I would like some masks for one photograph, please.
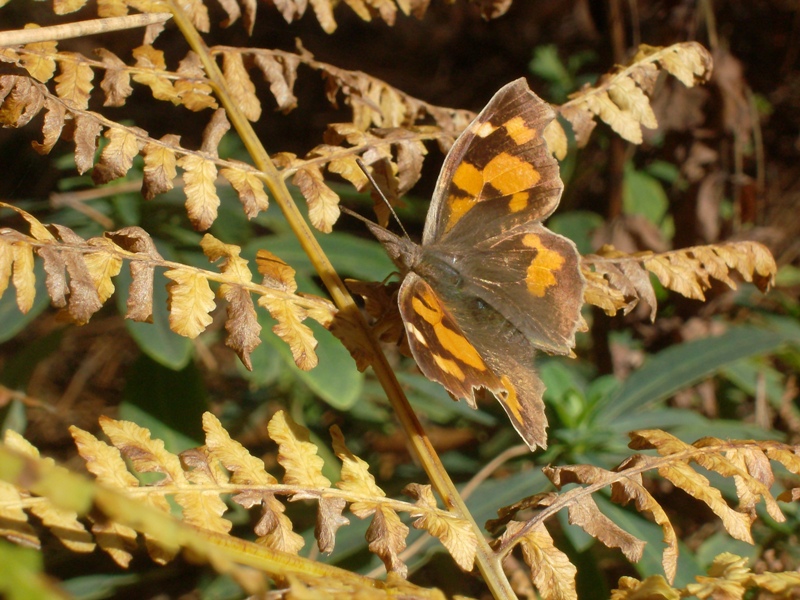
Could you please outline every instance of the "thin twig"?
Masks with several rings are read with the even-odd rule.
[[[0,47],[11,47],[30,43],[68,39],[109,32],[136,28],[165,22],[173,16],[169,13],[147,13],[124,16],[89,20],[59,25],[19,30],[12,30],[0,32]]]

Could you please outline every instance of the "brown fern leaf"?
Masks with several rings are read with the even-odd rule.
[[[319,362],[315,350],[317,343],[310,328],[301,322],[311,313],[287,297],[265,295],[258,299],[258,303],[269,311],[271,316],[279,322],[273,327],[273,332],[286,342],[290,347],[295,362],[299,368],[306,370],[313,368]],[[264,250],[260,250],[256,258],[259,272],[264,276],[263,281],[265,285],[273,285],[278,289],[282,289],[290,293],[294,293],[296,286],[293,269],[279,258]]]
[[[510,522],[518,512],[524,509],[540,509],[540,513],[528,522],[514,526],[512,534],[507,530],[499,542],[499,552],[504,554],[534,527],[563,508],[568,506],[570,523],[576,524],[608,546],[620,548],[631,561],[641,557],[643,543],[603,516],[594,503],[585,501],[595,490],[611,486],[611,501],[622,504],[634,501],[637,511],[648,513],[663,529],[665,546],[662,561],[667,580],[673,582],[677,566],[678,548],[676,534],[664,510],[643,486],[642,473],[652,469],[692,496],[706,504],[721,520],[723,526],[734,538],[752,543],[750,527],[756,515],[754,506],[763,499],[771,517],[780,523],[786,519],[769,489],[774,480],[769,460],[776,460],[796,473],[800,473],[800,462],[793,448],[773,441],[724,441],[713,438],[704,438],[690,445],[660,430],[645,430],[632,433],[630,446],[635,449],[656,449],[660,456],[633,455],[612,471],[589,465],[581,465],[545,468],[544,472],[557,488],[576,483],[585,486],[571,489],[557,496],[546,494],[533,497],[500,511],[501,518],[486,524],[490,531]],[[733,477],[740,502],[737,509],[731,508],[710,481],[690,466],[692,462],[726,477]],[[784,493],[778,498],[782,500],[794,499],[794,493]]]
[[[261,330],[252,300],[245,286],[252,282],[252,274],[248,266],[248,261],[240,257],[241,247],[225,244],[207,233],[201,241],[201,247],[210,261],[215,262],[222,259],[221,272],[229,277],[230,281],[220,284],[219,293],[228,303],[228,318],[225,326],[228,333],[226,344],[235,351],[248,369],[252,369],[250,354],[261,342],[259,334]]]
[[[626,140],[639,145],[642,141],[641,126],[653,129],[658,126],[647,95],[651,93],[659,73],[659,67],[678,78],[683,84],[690,87],[710,76],[712,61],[710,54],[697,42],[685,42],[662,48],[642,45],[628,67],[621,67],[605,76],[594,86],[589,86],[571,95],[571,100],[560,107],[559,111],[571,124],[579,147],[583,147],[587,142],[596,124],[595,117],[599,118]],[[565,133],[555,121],[550,127],[547,136],[550,148],[559,158],[563,158],[566,148]]]
[[[365,500],[351,503],[350,509],[353,514],[362,519],[374,516],[367,532],[368,548],[380,557],[389,573],[394,572],[405,578],[407,571],[407,567],[399,555],[406,546],[406,540],[409,530],[400,520],[396,512],[382,502]],[[335,486],[346,492],[366,498],[380,499],[386,496],[385,492],[377,485],[374,478],[369,472],[367,463],[353,454],[346,446],[341,431],[334,426],[331,430],[334,451],[342,463],[341,479]]]
[[[309,369],[317,364],[313,331],[301,322],[308,316],[326,326],[330,326],[335,310],[330,301],[293,294],[296,287],[292,269],[275,257],[266,260],[264,252],[260,254],[259,269],[264,275],[264,284],[252,283],[252,276],[238,246],[225,244],[207,234],[201,245],[211,261],[223,260],[220,274],[166,262],[157,252],[151,238],[141,228],[131,227],[86,241],[66,227],[59,225],[44,226],[27,212],[1,202],[0,207],[10,208],[27,220],[31,230],[30,237],[6,228],[0,235],[0,298],[11,280],[16,288],[18,306],[23,313],[31,308],[35,297],[34,249],[44,261],[48,293],[54,305],[65,310],[76,323],[86,323],[114,292],[113,278],[120,272],[124,260],[130,261],[131,280],[126,317],[140,321],[150,321],[152,316],[153,276],[155,266],[167,267],[170,328],[175,332],[194,339],[211,324],[215,302],[210,280],[220,283],[219,294],[228,302],[226,343],[238,354],[245,365],[250,366],[250,353],[260,342],[260,328],[250,293],[260,294],[259,304],[268,308],[278,322],[273,330],[289,344],[299,367]]]
[[[95,545],[91,535],[77,518],[78,516],[76,512],[59,507],[46,500],[41,502],[32,503],[26,507],[33,514],[68,548],[74,552],[84,553],[93,552]],[[3,443],[9,448],[29,457],[40,458],[38,449],[13,430],[7,429],[4,434]],[[27,533],[26,528],[23,526],[15,529],[15,533],[20,536],[26,541],[36,543]],[[55,462],[50,458],[44,459],[49,466],[55,466]],[[64,467],[57,467],[65,472]]]
[[[73,425],[69,429],[81,456],[86,462],[86,468],[96,477],[99,482],[114,488],[123,489],[139,487],[138,481],[128,470],[118,449],[99,440],[91,434]],[[120,566],[127,568],[133,557],[133,552],[136,548],[137,533],[132,528],[116,523],[111,520],[95,520],[92,526],[92,531],[99,546]]]
[[[630,255],[620,252],[609,246],[603,246],[597,255],[588,255],[583,258],[582,269],[587,282],[583,300],[602,309],[611,316],[621,309],[627,314],[643,299],[651,306],[650,318],[655,319],[656,301],[648,271],[654,274],[665,287],[692,299],[705,300],[704,291],[711,287],[711,278],[721,281],[736,290],[736,284],[730,276],[731,271],[737,272],[745,281],[753,283],[764,293],[772,286],[777,270],[777,266],[769,250],[758,242],[744,241],[694,247],[656,254],[646,252]]]
[[[555,547],[553,540],[543,524],[539,523],[532,527],[527,527],[525,523],[511,521],[508,525],[507,529],[500,541],[516,537],[522,549],[525,562],[531,569],[531,576],[534,584],[544,600],[564,600],[577,599],[577,592],[575,583],[576,567],[571,563],[566,555]]]
[[[269,489],[277,484],[277,480],[267,472],[262,460],[253,456],[238,442],[232,439],[216,417],[206,411],[203,416],[203,428],[206,434],[206,450],[211,458],[217,461],[232,473],[229,484],[243,488],[237,492],[233,500],[247,509],[257,505],[262,507],[262,515],[255,528],[256,533],[260,536],[257,541],[274,549],[295,554],[304,546],[304,539],[293,531],[291,522],[284,514],[285,509],[283,505]]]
[[[419,512],[412,512],[411,516],[417,518],[412,525],[418,529],[424,529],[442,542],[460,568],[468,573],[472,570],[477,550],[477,542],[474,532],[469,523],[450,514],[438,514],[436,501],[430,485],[410,484],[403,491],[416,499],[416,505],[420,508]]]

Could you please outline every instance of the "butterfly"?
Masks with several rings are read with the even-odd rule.
[[[367,225],[404,276],[398,294],[398,304],[412,354],[424,376],[443,385],[450,394],[476,408],[476,390],[488,389],[500,402],[518,433],[530,448],[546,447],[546,420],[542,396],[545,388],[534,367],[535,351],[571,355],[579,322],[585,282],[580,269],[580,256],[573,242],[550,231],[542,223],[558,206],[563,188],[558,164],[548,150],[543,133],[555,116],[550,106],[531,91],[523,78],[502,87],[453,144],[444,162],[427,215],[421,245],[373,223]]]

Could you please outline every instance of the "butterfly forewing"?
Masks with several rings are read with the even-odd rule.
[[[533,219],[542,220],[551,214],[558,204],[563,186],[558,175],[558,164],[548,151],[542,130],[554,119],[553,109],[529,90],[525,79],[519,79],[503,87],[456,141],[448,154],[437,184],[423,235],[423,244],[452,241],[475,235],[474,228],[480,226],[483,234],[490,236]]]

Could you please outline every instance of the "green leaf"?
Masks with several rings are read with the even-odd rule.
[[[0,595],[9,600],[63,600],[68,597],[47,579],[43,572],[43,557],[41,552],[33,549],[25,548],[0,540]]]
[[[336,409],[346,411],[356,403],[361,395],[363,384],[363,374],[359,373],[349,353],[339,341],[323,327],[310,319],[304,322],[310,326],[318,343],[316,351],[319,358],[319,364],[309,371],[300,370],[293,361],[289,346],[271,332],[274,322],[265,311],[259,311],[259,321],[262,325],[263,331],[264,343],[272,346],[283,360],[285,366],[298,380],[304,384],[315,394]]]
[[[207,398],[201,375],[194,363],[189,363],[184,369],[177,371],[164,366],[143,354],[130,369],[119,410],[120,418],[132,421],[150,430],[153,437],[163,440],[167,449],[171,452],[176,453],[200,445],[204,438],[202,427],[202,415],[207,409]]]
[[[652,406],[672,396],[677,392],[710,376],[724,367],[745,358],[774,351],[793,338],[785,334],[764,328],[748,327],[735,327],[719,336],[692,341],[671,347],[651,357],[636,371],[604,402],[599,403],[595,409],[598,419],[609,423],[630,413],[650,410]]]
[[[645,172],[636,170],[628,163],[625,168],[623,180],[623,208],[626,215],[642,215],[655,225],[660,225],[668,209],[668,199],[661,183],[654,177]]]
[[[35,282],[35,297],[33,305],[27,314],[22,314],[17,306],[15,292],[10,284],[0,300],[0,342],[4,342],[12,338],[23,329],[40,314],[45,310],[49,303],[49,297],[45,283],[45,277],[42,260],[36,260],[34,264]]]

